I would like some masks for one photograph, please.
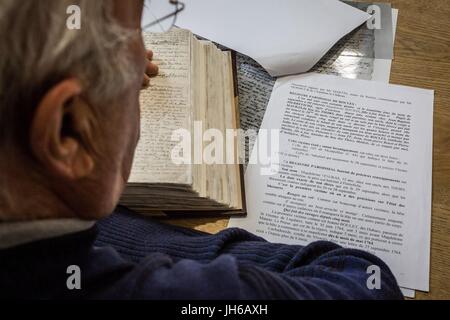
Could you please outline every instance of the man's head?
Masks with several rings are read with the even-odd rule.
[[[139,93],[146,64],[145,51],[139,31],[143,0],[122,1],[118,0],[1,0],[0,5],[0,221],[56,217],[77,216],[88,219],[101,217],[112,211],[118,200],[128,177],[139,134]],[[65,24],[69,16],[66,12],[69,5],[78,5],[81,10],[81,30],[69,30]]]

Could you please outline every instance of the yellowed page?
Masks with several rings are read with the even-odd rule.
[[[176,165],[171,158],[171,152],[178,142],[170,140],[174,131],[181,128],[190,129],[191,119],[190,62],[191,49],[190,45],[191,33],[187,30],[175,29],[167,33],[148,33],[143,35],[146,47],[154,51],[154,61],[159,67],[159,75],[151,80],[151,86],[142,92],[140,97],[141,109],[141,136],[137,149],[131,175],[129,182],[136,183],[169,183],[192,184],[192,169],[190,165]]]

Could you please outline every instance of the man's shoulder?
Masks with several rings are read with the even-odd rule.
[[[97,234],[97,227],[71,234],[36,241],[0,250],[0,286],[4,289],[0,295],[13,298],[62,298],[74,296],[85,297],[91,295],[93,284],[98,288],[106,289],[109,281],[107,277],[113,275],[119,276],[128,272],[134,268],[133,264],[122,259],[115,249],[108,247],[99,248],[93,245]]]
[[[148,253],[139,261],[131,261],[123,257],[117,250],[110,246],[95,246],[97,230],[95,226],[92,229],[74,234],[34,242],[0,251],[0,258],[3,262],[0,266],[0,286],[2,290],[1,296],[5,298],[31,298],[44,299],[48,298],[125,299],[181,299],[186,297],[207,298],[216,291],[220,297],[230,297],[235,294],[230,285],[224,286],[226,278],[235,264],[234,258],[225,255],[208,264],[171,257],[162,253]]]

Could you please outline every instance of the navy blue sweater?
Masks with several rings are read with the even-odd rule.
[[[387,266],[375,256],[358,250],[344,249],[330,242],[316,242],[304,247],[268,243],[261,238],[239,229],[229,229],[214,235],[167,225],[134,214],[123,208],[118,208],[117,212],[87,231],[56,238],[39,241],[0,251],[0,297],[37,298],[196,299],[401,299],[402,295],[394,277]],[[68,290],[66,285],[68,265],[78,265],[81,270],[81,290]],[[366,282],[369,275],[366,271],[371,264],[381,267],[381,289],[368,290]]]

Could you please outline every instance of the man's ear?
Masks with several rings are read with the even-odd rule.
[[[81,96],[82,87],[78,79],[66,79],[53,86],[43,97],[38,105],[31,123],[30,138],[30,145],[34,155],[49,172],[64,179],[80,179],[87,176],[94,170],[94,156],[91,148],[86,147],[95,143],[86,139],[92,139],[92,124],[93,116],[91,108]]]

